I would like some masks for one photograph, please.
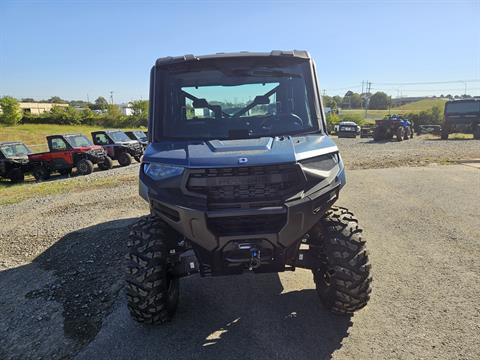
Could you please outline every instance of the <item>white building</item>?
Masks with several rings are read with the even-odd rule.
[[[120,104],[118,105],[120,110],[122,114],[122,115],[126,115],[129,116],[133,115],[133,110],[130,103],[123,103],[125,104]]]

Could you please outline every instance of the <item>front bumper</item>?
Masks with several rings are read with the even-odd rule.
[[[144,148],[139,142],[138,146],[131,146],[127,147],[127,150],[129,154],[135,158],[143,156]]]
[[[106,160],[107,154],[106,152],[102,150],[102,151],[97,150],[93,150],[88,152],[87,153],[88,160],[93,161],[91,162],[95,164],[102,163]]]
[[[305,234],[316,224],[326,211],[338,198],[339,191],[345,182],[343,163],[335,166],[327,177],[315,186],[315,191],[304,193],[294,199],[287,201],[281,206],[274,206],[261,208],[208,210],[202,203],[194,203],[190,204],[186,201],[174,201],[171,192],[160,190],[154,186],[153,181],[145,176],[141,176],[140,183],[140,193],[150,204],[151,212],[160,217],[174,229],[190,240],[201,263],[205,265],[202,274],[207,273],[213,275],[219,274],[236,273],[243,271],[241,266],[233,266],[227,258],[233,249],[239,248],[247,244],[265,255],[264,263],[256,272],[283,271],[290,258],[295,259],[300,241]],[[254,225],[263,222],[256,232]],[[228,233],[229,228],[238,230],[232,233]],[[234,226],[241,221],[245,221],[239,226]]]
[[[340,137],[351,137],[353,138],[357,136],[357,131],[355,130],[340,130],[337,132],[337,136]]]

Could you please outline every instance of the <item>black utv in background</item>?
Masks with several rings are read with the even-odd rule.
[[[474,139],[480,139],[480,99],[464,99],[462,100],[447,101],[445,105],[444,115],[445,119],[442,128],[441,139],[447,140],[450,133],[462,133],[473,134]]]
[[[141,143],[144,148],[147,146],[148,142],[147,136],[144,131],[140,131],[136,130],[138,131],[125,131],[125,133],[130,139],[135,140]]]
[[[130,139],[123,131],[117,130],[107,130],[103,131],[97,131],[91,133],[94,144],[102,146],[105,150],[110,158],[118,161],[121,166],[129,166],[132,162],[133,157],[138,163],[143,153],[143,146],[136,140]]]
[[[0,177],[8,179],[14,183],[23,182],[25,173],[30,171],[31,169],[29,162],[28,154],[31,154],[31,150],[26,145],[21,142],[0,142]]]
[[[127,284],[128,306],[135,320],[147,323],[162,323],[171,319],[176,309],[179,297],[179,278],[198,273],[203,277],[252,273],[274,273],[304,268],[312,271],[318,294],[325,307],[338,314],[350,314],[366,306],[370,292],[370,267],[362,230],[352,212],[344,208],[334,206],[345,183],[345,170],[338,148],[327,134],[314,62],[306,51],[274,51],[270,53],[241,53],[198,56],[190,55],[158,59],[151,71],[149,126],[149,144],[145,152],[140,172],[140,194],[150,205],[151,213],[132,227],[128,247]]]

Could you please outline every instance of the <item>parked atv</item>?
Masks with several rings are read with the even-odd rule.
[[[407,140],[413,138],[414,132],[413,133],[412,123],[408,119],[398,115],[386,115],[384,119],[380,120],[376,120],[376,123],[374,131],[373,136],[374,141],[391,140],[395,136],[398,141]]]
[[[0,177],[6,178],[14,183],[23,182],[25,173],[30,171],[31,167],[29,163],[28,155],[31,154],[31,150],[26,145],[21,142],[0,142]]]
[[[445,117],[444,123],[442,126],[441,139],[446,140],[450,133],[462,133],[473,134],[474,139],[480,139],[480,99],[466,99],[462,100],[446,101],[444,113]]]
[[[95,163],[100,169],[105,170],[112,168],[112,161],[107,155],[103,148],[99,146],[93,145],[89,139],[83,135],[77,134],[72,135],[57,135],[47,136],[49,152],[37,153],[28,155],[32,169],[32,173],[36,180],[40,181],[49,179],[53,172],[57,172],[63,175],[70,175],[75,167],[79,175],[87,175],[93,172]]]
[[[148,141],[147,136],[144,131],[125,131],[125,133],[131,140],[135,140],[139,142],[145,149],[147,145]]]
[[[122,166],[129,166],[132,162],[132,157],[139,163],[143,152],[143,146],[136,140],[130,139],[123,131],[117,130],[107,130],[103,131],[91,132],[94,144],[102,146],[105,150],[110,158],[117,161]]]
[[[351,211],[334,205],[345,182],[345,169],[337,147],[327,134],[313,61],[306,51],[276,51],[269,53],[241,53],[159,58],[151,71],[150,102],[153,106],[149,121],[150,140],[140,170],[140,194],[150,205],[151,213],[133,226],[130,235],[126,282],[129,311],[136,321],[153,324],[167,322],[174,315],[179,299],[179,278],[198,273],[203,277],[253,273],[274,273],[304,268],[312,271],[318,294],[325,307],[338,314],[350,314],[364,307],[369,299],[371,277],[366,245],[358,221]]]

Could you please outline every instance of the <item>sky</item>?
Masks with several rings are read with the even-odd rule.
[[[371,82],[371,92],[383,90],[393,96],[405,96],[463,94],[466,85],[468,95],[480,95],[480,0],[418,1],[411,0],[383,1],[260,1],[243,0],[173,1],[31,0],[0,0],[0,96],[9,95],[19,98],[47,99],[55,95],[65,99],[94,100],[100,95],[108,99],[112,90],[115,103],[148,98],[149,71],[156,58],[171,55],[196,54],[237,51],[269,51],[275,49],[304,49],[310,52],[316,63],[321,87],[327,95],[343,94],[349,89],[360,92],[363,79]]]

